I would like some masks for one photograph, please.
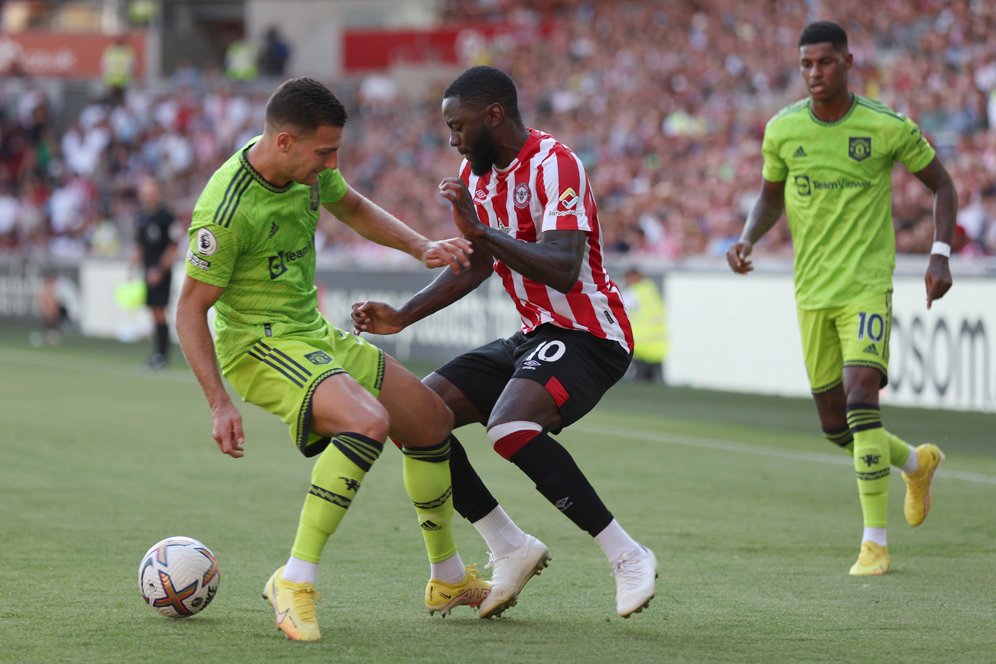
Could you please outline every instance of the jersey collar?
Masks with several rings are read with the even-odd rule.
[[[257,142],[255,140],[250,142],[239,152],[239,160],[242,166],[250,173],[254,180],[266,189],[274,193],[285,193],[293,186],[294,182],[292,180],[282,187],[279,187],[267,180],[252,166],[247,157],[248,150]]]

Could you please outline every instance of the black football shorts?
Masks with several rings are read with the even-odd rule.
[[[459,388],[486,420],[511,378],[525,378],[542,384],[557,402],[564,427],[576,422],[594,407],[608,389],[626,373],[632,357],[619,343],[599,338],[587,332],[566,329],[545,323],[528,334],[520,332],[508,338],[499,339],[457,357],[435,371]]]

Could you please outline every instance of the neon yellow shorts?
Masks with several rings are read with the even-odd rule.
[[[310,432],[313,393],[321,382],[330,376],[346,373],[374,396],[378,395],[383,382],[385,363],[383,351],[361,338],[336,328],[326,321],[327,331],[326,335],[306,336],[265,337],[258,340],[241,356],[224,369],[224,376],[245,401],[256,405],[277,416],[288,425],[291,438],[305,456],[315,456],[325,449],[331,439]]]
[[[881,387],[886,386],[888,379],[889,342],[892,323],[892,290],[872,295],[866,295],[843,307],[814,310],[797,309],[805,363],[812,392],[818,394],[828,391],[842,383],[844,366],[860,366],[877,368],[882,374]]]

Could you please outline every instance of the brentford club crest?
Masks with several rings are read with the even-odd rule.
[[[531,196],[528,185],[524,183],[521,183],[515,186],[513,194],[514,202],[515,207],[521,209],[525,208],[529,205]]]

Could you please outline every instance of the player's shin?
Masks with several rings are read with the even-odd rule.
[[[426,448],[403,447],[403,478],[405,488],[414,505],[430,562],[433,566],[433,577],[445,581],[462,579],[465,572],[454,542],[451,526],[453,511],[452,486],[450,472],[450,440],[448,438],[440,444]]]
[[[574,523],[593,537],[600,533],[612,520],[612,516],[574,460],[566,449],[547,434],[539,433],[508,458],[531,478],[542,495]],[[500,450],[500,440],[494,446]]]
[[[452,477],[453,495],[453,505],[456,512],[472,523],[477,522],[498,507],[498,503],[496,499],[486,486],[471,464],[461,443],[455,436],[451,435],[449,439],[450,445],[450,472]]]
[[[342,433],[332,439],[331,443],[319,456],[313,468],[311,483],[301,514],[291,557],[312,563],[318,563],[323,549],[330,535],[335,531],[353,500],[366,473],[382,451],[382,443],[357,433]]]
[[[887,524],[888,488],[890,469],[890,442],[887,432],[882,428],[878,406],[870,404],[853,404],[848,406],[847,420],[854,437],[854,463],[866,534],[872,529],[880,529],[884,532]],[[884,546],[884,541],[876,542]]]

